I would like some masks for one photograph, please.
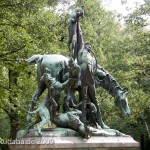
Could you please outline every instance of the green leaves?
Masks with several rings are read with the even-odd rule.
[[[49,5],[54,2],[52,1],[30,0],[26,1],[20,0],[13,1],[1,1],[0,6],[0,22],[1,20],[0,27],[0,71],[1,69],[0,78],[0,110],[6,110],[8,116],[11,121],[11,138],[15,139],[15,130],[17,131],[19,127],[19,123],[22,123],[21,118],[25,117],[25,113],[18,109],[23,105],[28,106],[33,93],[37,86],[36,81],[36,76],[34,73],[35,68],[31,68],[25,63],[25,59],[32,55],[37,53],[42,54],[51,53],[55,53],[60,49],[60,45],[56,43],[61,40],[59,31],[56,27],[57,24],[60,19],[57,15],[52,12],[54,11],[47,10],[43,7],[48,5],[47,4],[48,1]],[[62,46],[61,49],[62,52]]]

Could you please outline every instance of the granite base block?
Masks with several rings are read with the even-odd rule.
[[[138,142],[137,142],[131,137],[100,137],[92,136],[90,139],[86,140],[80,137],[64,137],[60,136],[62,137],[36,137],[24,138],[16,139],[16,142],[10,143],[9,146],[10,150],[31,150],[29,149],[36,150],[42,150],[40,149],[47,150],[66,150],[64,149],[73,150],[127,150],[131,149],[134,150],[138,150],[139,146],[140,146]]]

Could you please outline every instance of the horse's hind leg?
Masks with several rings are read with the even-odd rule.
[[[33,96],[32,97],[32,102],[36,103],[41,94],[43,93],[46,88],[46,84],[44,83],[40,83],[40,84],[36,90]]]
[[[46,84],[43,82],[41,82],[35,92],[33,96],[32,97],[31,104],[29,110],[29,111],[33,111],[33,109],[37,101],[40,96],[44,91],[46,88]],[[31,121],[32,116],[33,115],[29,114],[28,113],[27,118],[28,123],[32,122]]]

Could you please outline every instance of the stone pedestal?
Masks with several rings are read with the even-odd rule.
[[[24,131],[22,130],[19,131],[17,135],[17,139],[13,141],[9,145],[10,150],[31,150],[29,149],[36,150],[60,150],[58,149],[63,150],[67,149],[70,150],[126,150],[133,149],[137,150],[139,147],[139,143],[135,141],[132,137],[128,136],[129,137],[108,137],[92,136],[90,139],[86,140],[79,136],[78,133],[70,129],[62,128],[57,128],[55,129],[48,129],[42,130],[43,135],[41,136],[43,137],[38,137],[37,131],[35,130],[31,130],[31,132],[24,138],[20,137],[22,136]]]
[[[132,137],[92,137],[86,141],[80,137],[39,137],[35,137],[33,138],[26,138],[20,139],[17,141],[16,139],[16,143],[9,144],[9,146],[10,150],[30,150],[28,149],[37,150],[42,150],[40,149],[47,150],[64,150],[66,149],[71,150],[75,150],[75,149],[79,150],[83,149],[84,150],[117,150],[115,149],[123,150],[136,149],[139,147],[139,143],[135,141]]]

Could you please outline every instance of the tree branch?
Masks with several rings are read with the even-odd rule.
[[[1,54],[0,57],[3,57],[17,52],[21,50],[27,46],[25,45],[23,45],[23,46],[17,49],[10,52],[4,53],[6,54]],[[2,50],[1,49],[1,51],[2,51]]]
[[[24,28],[24,25],[21,25],[19,22],[17,23],[7,18],[5,18],[6,20],[13,24],[15,25],[13,26],[19,26]]]
[[[10,92],[14,92],[12,90],[0,84],[0,88],[1,87],[6,90]]]
[[[23,59],[10,59],[4,58],[0,58],[0,61],[7,62],[17,62],[21,63],[22,62],[26,62],[26,59],[21,58]]]
[[[19,23],[14,22],[8,19],[9,18],[4,18],[10,23],[0,23],[0,25],[5,26],[17,26],[21,27],[25,29],[24,25],[23,25]]]
[[[9,114],[9,111],[4,108],[0,107],[8,114]]]
[[[0,7],[14,7],[18,5],[21,5],[21,3],[18,3],[14,4],[6,4],[0,5]]]

